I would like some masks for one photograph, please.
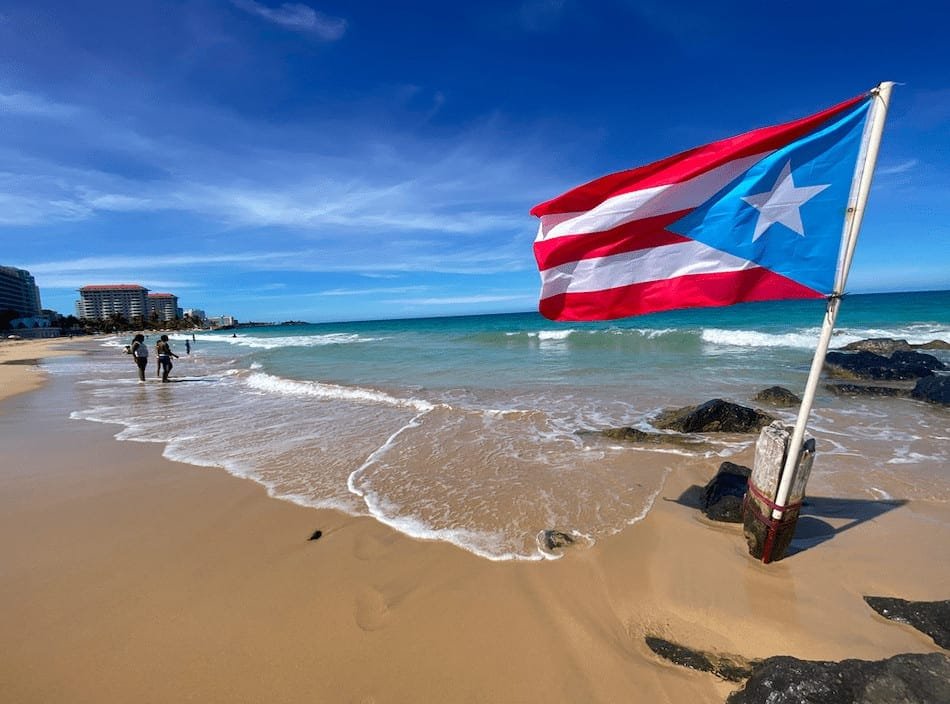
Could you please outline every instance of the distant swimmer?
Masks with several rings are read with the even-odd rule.
[[[168,336],[163,334],[160,339],[156,344],[156,350],[158,357],[158,364],[161,374],[163,382],[168,382],[168,376],[173,366],[171,361],[171,357],[179,358],[179,356],[172,351],[168,342]]]
[[[140,334],[136,334],[130,347],[130,351],[138,367],[140,381],[145,382],[145,372],[148,361],[148,349],[145,343],[144,335]]]

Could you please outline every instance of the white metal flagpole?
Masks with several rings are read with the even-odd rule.
[[[776,506],[772,513],[773,522],[783,517],[802,447],[807,422],[814,399],[846,283],[869,193],[879,149],[891,93],[894,82],[883,82],[869,92],[874,97],[863,147],[864,160],[859,157],[855,173],[856,192],[852,189],[853,202],[849,203],[846,215],[843,242],[833,293],[829,298],[823,325],[788,450],[774,502]],[[763,562],[769,562],[770,546],[763,555]]]

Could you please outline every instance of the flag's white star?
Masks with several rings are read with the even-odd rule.
[[[805,234],[801,218],[800,209],[803,204],[828,187],[831,184],[803,187],[796,187],[792,177],[790,162],[786,162],[775,183],[770,191],[741,198],[746,202],[757,209],[759,213],[752,240],[754,243],[773,223],[781,223],[801,236]]]

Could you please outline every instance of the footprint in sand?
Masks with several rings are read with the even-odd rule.
[[[371,533],[363,533],[357,537],[353,550],[355,557],[361,560],[371,560],[378,557],[386,552],[391,544],[391,540],[385,540]]]
[[[371,588],[363,588],[356,597],[355,610],[355,619],[358,626],[365,631],[376,631],[386,626],[390,619],[390,611],[386,599],[378,590]]]

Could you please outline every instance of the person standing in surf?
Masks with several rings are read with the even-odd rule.
[[[145,343],[145,339],[143,334],[136,334],[130,347],[129,351],[132,355],[139,371],[139,378],[141,382],[145,382],[145,372],[148,361],[148,349]]]
[[[158,370],[161,374],[162,382],[168,382],[168,376],[173,366],[171,357],[179,358],[178,355],[172,352],[168,341],[168,336],[163,334],[156,344],[156,350],[158,357]]]

